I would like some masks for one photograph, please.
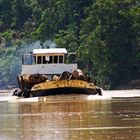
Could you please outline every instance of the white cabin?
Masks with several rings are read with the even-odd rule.
[[[66,49],[64,48],[50,48],[46,49],[34,49],[32,53],[28,54],[24,54],[22,57],[22,70],[21,74],[37,74],[35,73],[51,75],[57,74],[56,75],[62,74],[62,72],[67,71],[71,73],[76,69],[77,69],[77,65],[76,63],[72,63],[68,64],[66,62],[66,55],[68,54]]]

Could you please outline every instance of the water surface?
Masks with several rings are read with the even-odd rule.
[[[114,97],[114,91],[108,91],[101,97],[97,96],[79,95],[68,95],[50,96],[42,98],[18,99],[14,97],[9,96],[0,97],[0,140],[140,140],[140,98],[138,95],[140,94],[139,90],[136,97],[133,90],[129,93],[125,90],[124,97],[120,91],[117,91]]]

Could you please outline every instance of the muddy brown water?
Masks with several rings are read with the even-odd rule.
[[[115,93],[110,91],[104,93],[103,97],[96,96],[80,95],[67,95],[51,96],[39,98],[23,99],[17,99],[16,97],[12,97],[8,92],[6,93],[0,94],[0,140],[140,140],[140,91],[139,89],[135,95],[133,91],[125,91],[125,93],[122,93],[122,91],[116,91]],[[123,94],[126,96],[121,96]]]

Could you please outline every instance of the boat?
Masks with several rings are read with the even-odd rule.
[[[39,49],[35,49],[31,52],[28,54],[23,54],[22,57],[22,69],[21,73],[17,77],[19,85],[19,88],[15,89],[13,93],[14,96],[25,97],[25,98],[34,97],[53,95],[64,94],[81,94],[96,95],[94,94],[102,95],[101,90],[96,84],[95,82],[91,82],[90,78],[84,75],[82,71],[83,70],[78,69],[77,63],[74,60],[75,53],[68,53],[66,49],[67,48],[41,48]],[[72,62],[68,63],[66,58],[72,56],[74,57],[71,57]]]

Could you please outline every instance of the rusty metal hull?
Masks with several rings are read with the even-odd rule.
[[[62,94],[88,94],[93,95],[97,94],[101,95],[101,90],[93,83],[91,83],[86,81],[78,80],[61,80],[57,81],[49,81],[34,85],[31,90],[30,93],[30,97],[43,96],[51,95]]]
[[[35,97],[44,96],[53,95],[68,94],[81,94],[94,95],[99,94],[98,91],[99,90],[86,88],[81,88],[67,87],[66,88],[62,87],[64,88],[59,88],[51,89],[41,90],[31,91],[30,96],[31,97]]]

